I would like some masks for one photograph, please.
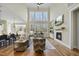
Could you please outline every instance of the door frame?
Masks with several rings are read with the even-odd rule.
[[[71,49],[72,49],[76,46],[74,46],[74,40],[78,37],[74,38],[74,28],[73,30],[74,23],[74,17],[73,19],[74,15],[74,10],[77,10],[79,7],[78,3],[77,6],[76,4],[73,8],[69,9],[69,20],[70,18],[69,23],[70,23],[69,28],[70,34],[69,32],[69,37]]]

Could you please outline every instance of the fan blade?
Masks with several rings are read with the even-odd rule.
[[[45,3],[37,3],[37,5],[40,5]]]

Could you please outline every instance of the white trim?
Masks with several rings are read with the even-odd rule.
[[[67,45],[61,41],[60,41],[57,39],[55,39],[55,40],[68,48],[71,49],[71,47]]]
[[[79,4],[77,4],[73,6],[70,10],[71,12],[75,10],[79,7]]]

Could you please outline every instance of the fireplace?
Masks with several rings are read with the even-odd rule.
[[[56,39],[61,40],[62,40],[62,32],[56,32]]]

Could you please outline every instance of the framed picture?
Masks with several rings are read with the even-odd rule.
[[[55,25],[58,26],[63,24],[64,22],[64,15],[61,15],[57,17],[55,21]]]

